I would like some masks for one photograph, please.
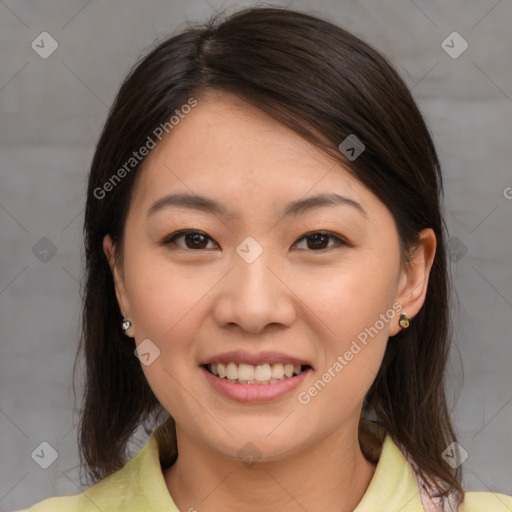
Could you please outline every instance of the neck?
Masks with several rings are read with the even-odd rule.
[[[261,461],[249,466],[219,453],[200,443],[177,428],[177,436],[179,456],[174,464],[163,472],[168,489],[177,507],[183,511],[220,512],[236,510],[240,512],[264,511],[269,512],[295,512],[302,509],[311,512],[351,512],[356,508],[366,491],[375,471],[375,465],[365,459],[360,448],[357,435],[357,428],[348,430],[345,425],[343,430],[336,431],[319,442],[291,455],[276,461]]]

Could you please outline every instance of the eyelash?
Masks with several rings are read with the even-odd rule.
[[[177,245],[175,241],[180,238],[185,236],[188,234],[199,234],[213,241],[213,239],[203,232],[196,230],[181,230],[165,238],[161,243],[162,246]],[[313,235],[318,234],[337,240],[337,246],[349,246],[350,244],[344,239],[327,231],[319,230],[321,231],[314,231],[307,233],[297,240],[297,243]],[[322,252],[332,250],[333,246],[317,250],[305,249],[309,252]],[[195,251],[212,250],[210,249],[192,249],[178,246],[179,249]]]

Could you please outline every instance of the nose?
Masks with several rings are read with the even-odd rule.
[[[261,334],[270,325],[289,326],[293,324],[296,316],[296,297],[292,291],[290,280],[281,269],[267,255],[265,250],[254,262],[249,263],[235,253],[233,260],[233,266],[217,288],[218,295],[214,303],[213,315],[216,322],[220,327],[233,326],[239,326],[242,330],[252,334]]]

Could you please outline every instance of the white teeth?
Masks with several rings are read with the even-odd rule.
[[[235,363],[231,362],[227,365],[226,371],[226,375],[228,379],[230,379],[234,380],[238,379],[238,367]]]
[[[284,365],[281,363],[256,365],[256,366],[243,363],[239,364],[230,361],[227,365],[220,363],[216,363],[208,365],[209,370],[215,375],[221,378],[227,378],[228,381],[243,384],[266,384],[275,382],[289,378],[296,374],[301,374],[301,366],[289,363]]]
[[[269,364],[265,364],[261,365],[258,365],[255,367],[254,380],[261,381],[266,381],[270,380],[271,376],[271,368]]]
[[[238,374],[237,378],[241,381],[251,381],[255,379],[255,370],[254,366],[246,364],[242,364],[238,365]]]
[[[272,365],[271,371],[271,375],[273,379],[282,379],[284,376],[284,371],[283,364],[279,363]]]
[[[294,370],[294,365],[290,364],[286,364],[284,367],[284,373],[286,377],[292,377]]]

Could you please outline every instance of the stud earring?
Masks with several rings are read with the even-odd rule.
[[[127,336],[129,337],[133,337],[133,323],[129,320],[125,318],[124,317],[122,324],[122,328]]]
[[[406,313],[401,313],[399,319],[399,325],[404,328],[408,328],[410,323],[410,319]]]

